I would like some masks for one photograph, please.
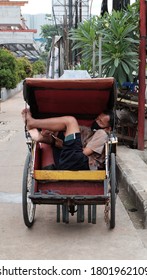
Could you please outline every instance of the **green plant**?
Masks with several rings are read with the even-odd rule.
[[[108,19],[103,30],[103,34],[104,34],[103,38],[102,53],[102,63],[103,75],[110,76],[114,76],[118,82],[120,86],[125,81],[133,81],[133,71],[138,72],[138,48],[139,44],[138,35],[136,31],[138,26],[138,22],[132,22],[132,20],[130,12],[126,13],[125,11],[113,11],[112,15],[108,17]]]
[[[62,34],[62,32],[60,28],[58,26],[58,30],[57,27],[55,25],[51,25],[45,24],[46,25],[42,25],[41,28],[41,34],[40,34],[45,41],[41,44],[44,46],[46,52],[48,52],[50,50],[52,41],[52,37],[56,35],[59,35],[59,33]]]
[[[73,45],[72,49],[73,51],[77,50],[77,56],[81,55],[81,59],[80,66],[76,66],[76,69],[86,69],[90,72],[92,71],[92,67],[93,51],[93,45],[95,41],[96,43],[96,50],[98,47],[98,35],[96,32],[96,23],[100,24],[96,21],[96,17],[94,17],[90,20],[86,20],[82,23],[79,24],[77,29],[72,29],[69,33],[69,37],[71,41],[72,39]],[[96,54],[96,58],[98,61],[98,51]]]
[[[19,81],[23,80],[27,77],[32,77],[33,73],[32,65],[30,61],[27,58],[23,57],[21,58],[17,58],[17,69],[18,73]]]
[[[46,71],[45,64],[43,61],[39,60],[37,61],[32,64],[33,70],[33,75],[41,74],[45,74]]]
[[[4,87],[8,89],[15,88],[18,82],[17,62],[17,60],[13,54],[9,51],[5,49],[0,49],[0,88]]]
[[[97,74],[99,74],[99,70],[101,66],[101,72],[103,77],[107,76],[111,76],[115,77],[120,87],[124,81],[133,81],[133,74],[134,70],[137,74],[139,61],[138,57],[139,35],[139,4],[137,1],[136,3],[124,10],[118,11],[113,11],[112,14],[105,13],[104,16],[94,17],[88,21],[79,24],[78,28],[71,30],[70,34],[70,38],[73,42],[73,50],[77,50],[78,54],[82,55],[81,63],[81,67],[85,66],[89,73],[92,73],[94,60],[93,57],[95,57],[95,69]],[[100,37],[102,40],[102,51],[100,54],[100,48],[99,41]]]

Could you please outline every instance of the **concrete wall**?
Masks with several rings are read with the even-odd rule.
[[[22,90],[23,86],[23,82],[20,82],[17,86],[17,87],[13,89],[9,89],[3,88],[1,90],[1,95],[0,93],[1,99],[1,101],[4,101],[13,96]]]
[[[23,90],[23,81],[21,81],[17,86],[16,88],[12,89],[1,88],[0,97],[0,99],[2,102],[5,101],[13,96]],[[46,76],[44,75],[36,75],[32,78],[43,78]]]
[[[20,11],[20,7],[14,6],[15,7],[7,6],[1,6],[0,9],[0,24],[4,25],[15,26],[19,24],[22,24],[21,19]]]
[[[53,22],[52,21],[47,19],[45,14],[34,14],[36,15],[28,14],[23,14],[24,19],[25,17],[25,22],[28,28],[31,29],[37,29],[37,33],[34,33],[34,38],[41,38],[40,32],[41,34],[41,26],[47,24],[53,24]]]
[[[0,44],[33,44],[34,42],[34,33],[32,32],[27,31],[27,32],[16,31],[14,32],[8,31],[10,32],[1,32],[0,30]]]

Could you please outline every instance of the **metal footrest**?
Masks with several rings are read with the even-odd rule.
[[[69,218],[70,208],[66,205],[57,205],[57,222],[60,223],[61,221],[61,219],[63,223],[69,223]],[[96,224],[96,205],[88,205],[88,223]],[[85,205],[77,205],[77,210],[75,212],[77,215],[77,223],[81,223],[85,221]],[[61,218],[61,213],[62,214],[62,220]]]

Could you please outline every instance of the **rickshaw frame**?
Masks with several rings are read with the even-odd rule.
[[[44,204],[57,205],[57,222],[61,222],[61,211],[62,213],[62,222],[69,223],[69,212],[72,216],[77,212],[77,222],[84,222],[84,207],[88,205],[88,222],[96,224],[96,205],[104,205],[104,218],[106,223],[111,229],[115,227],[115,210],[117,189],[116,182],[116,150],[117,138],[113,130],[105,146],[105,169],[101,170],[72,171],[68,170],[42,170],[43,159],[46,162],[50,156],[53,162],[52,149],[50,145],[35,142],[27,139],[28,151],[24,168],[23,179],[22,201],[24,222],[27,227],[34,225],[36,204]],[[29,107],[34,118],[43,118],[55,116],[72,115],[76,117],[78,121],[88,125],[94,120],[95,116],[107,109],[112,109],[115,113],[116,93],[116,83],[114,78],[101,78],[77,80],[61,80],[37,79],[29,78],[24,81],[23,91],[24,99]],[[89,105],[87,98],[91,97]],[[77,104],[76,109],[72,103]],[[66,100],[68,104],[64,104]]]

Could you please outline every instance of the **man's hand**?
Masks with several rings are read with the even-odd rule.
[[[61,149],[63,146],[63,140],[62,140],[54,135],[55,134],[51,134],[52,138],[53,137],[55,141],[55,143],[54,143],[56,147]]]
[[[93,150],[88,147],[85,147],[83,150],[83,154],[87,155],[85,156],[91,156],[89,155],[93,154]]]

